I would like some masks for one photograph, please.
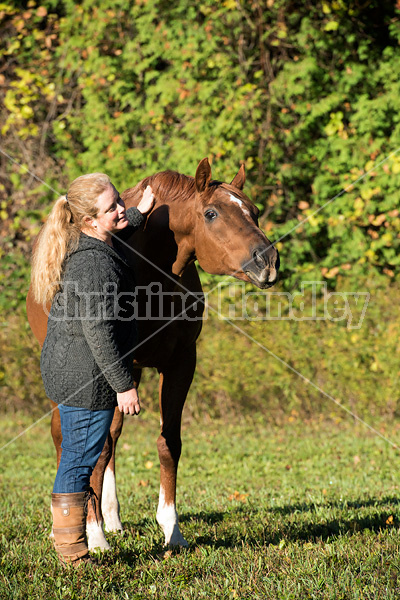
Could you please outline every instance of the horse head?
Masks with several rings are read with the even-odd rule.
[[[245,172],[243,164],[230,184],[211,180],[211,168],[206,157],[198,165],[195,177],[195,253],[200,266],[206,271],[213,274],[231,275],[241,280],[253,283],[260,288],[270,288],[277,280],[279,265],[279,256],[277,251],[258,226],[258,209],[242,191],[245,183]]]

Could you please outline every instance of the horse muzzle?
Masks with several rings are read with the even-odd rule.
[[[268,245],[270,246],[255,249],[250,260],[245,262],[242,266],[244,272],[251,282],[261,289],[266,289],[273,286],[276,282],[278,278],[279,264],[279,254],[275,247]]]

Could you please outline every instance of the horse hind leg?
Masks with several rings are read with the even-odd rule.
[[[103,522],[103,516],[101,507],[102,503],[102,490],[104,474],[112,453],[112,444],[111,435],[108,434],[104,447],[93,472],[90,481],[90,485],[94,493],[91,500],[88,504],[88,510],[86,524],[86,530],[89,550],[109,550],[110,546],[107,541],[105,536]]]
[[[188,543],[180,532],[176,507],[176,486],[178,465],[181,452],[181,416],[186,397],[192,381],[196,362],[196,352],[195,345],[183,350],[174,356],[174,360],[170,362],[169,366],[160,372],[160,388],[161,432],[157,442],[160,464],[160,494],[156,518],[165,535],[165,545],[187,547]]]
[[[90,502],[88,506],[87,524],[86,526],[89,550],[99,549],[107,551],[110,547],[106,539],[104,529],[109,532],[122,531],[122,525],[119,516],[119,506],[116,489],[115,478],[115,450],[116,444],[122,430],[123,422],[123,415],[116,407],[110,430],[103,449],[91,477],[90,485],[94,492],[94,503]]]
[[[123,532],[123,527],[120,518],[120,507],[117,495],[115,472],[115,466],[116,446],[122,431],[124,416],[117,407],[114,416],[110,429],[111,443],[111,456],[104,473],[102,495],[101,508],[105,523],[105,528],[107,532]],[[135,368],[133,372],[135,385],[138,389],[140,382],[142,370]]]
[[[57,471],[59,466],[61,458],[62,449],[61,448],[62,439],[61,426],[60,416],[57,404],[51,401],[52,412],[51,417],[51,433],[54,445],[56,450],[57,462]],[[54,538],[53,527],[51,528],[50,538]]]
[[[105,528],[107,532],[123,532],[123,527],[120,518],[120,507],[117,495],[115,472],[115,459],[116,445],[122,430],[123,420],[123,414],[117,409],[110,429],[111,443],[111,456],[104,473],[102,493],[101,508],[105,524]]]
[[[88,541],[89,549],[97,548],[108,549],[109,545],[105,538],[104,529],[108,532],[123,532],[123,527],[120,518],[119,511],[120,507],[117,495],[115,472],[115,462],[116,446],[122,431],[124,416],[116,406],[110,430],[105,446],[92,475],[91,484],[96,493],[96,511],[90,509],[88,513],[87,527]],[[138,387],[141,379],[141,369],[134,369],[134,378],[135,386]]]

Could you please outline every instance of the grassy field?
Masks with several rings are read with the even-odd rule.
[[[317,420],[302,423],[294,413],[279,427],[266,423],[262,418],[229,424],[215,421],[189,422],[184,425],[184,445],[180,469],[178,497],[181,527],[189,545],[188,551],[163,552],[161,532],[155,521],[158,487],[158,465],[155,443],[158,432],[158,415],[146,411],[137,419],[128,421],[119,445],[118,479],[124,535],[108,535],[113,550],[100,558],[101,566],[95,571],[89,566],[64,570],[57,563],[50,539],[50,493],[55,471],[55,462],[47,418],[1,451],[0,599],[94,598],[119,599],[276,598],[395,599],[400,595],[398,451],[364,427],[351,421]],[[31,422],[25,415],[1,422],[1,446],[19,433]],[[381,422],[377,428],[394,442],[400,438],[400,424],[392,423],[388,426]]]

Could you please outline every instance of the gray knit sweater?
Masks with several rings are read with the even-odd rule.
[[[116,393],[125,391],[133,387],[132,366],[133,352],[137,342],[137,331],[132,308],[132,303],[135,286],[133,273],[123,254],[123,245],[114,237],[112,247],[100,240],[81,233],[78,249],[68,256],[64,264],[61,290],[54,298],[49,315],[47,333],[41,355],[41,371],[46,393],[50,399],[57,403],[94,410],[114,408],[117,404]],[[131,233],[140,227],[146,218],[135,207],[127,210]],[[124,309],[130,307],[130,312]]]

